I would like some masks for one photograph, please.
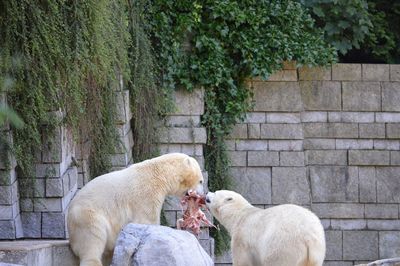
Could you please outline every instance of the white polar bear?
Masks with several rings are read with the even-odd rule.
[[[128,223],[149,224],[159,224],[162,205],[167,195],[183,196],[190,189],[195,189],[198,193],[203,194],[203,178],[200,167],[196,160],[184,154],[172,153],[138,163],[122,170],[113,172],[97,177],[91,181],[80,190],[70,204],[67,221],[71,247],[73,251],[80,259],[80,266],[102,265],[102,261],[110,260],[120,230]]]
[[[266,265],[277,266],[322,266],[325,255],[325,240],[324,231],[320,221],[317,216],[310,211],[302,207],[289,204],[276,206],[266,209],[260,209],[253,206],[239,194],[233,191],[221,190],[214,193],[207,193],[206,202],[212,213],[230,233],[232,240],[231,244],[234,266],[262,266]]]

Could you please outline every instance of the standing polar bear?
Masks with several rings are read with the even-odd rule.
[[[264,210],[254,207],[239,194],[233,191],[221,190],[214,193],[207,193],[206,202],[212,213],[230,233],[232,240],[231,244],[234,266],[318,266],[322,266],[325,255],[325,238],[323,228],[318,217],[308,210],[299,206],[287,204],[269,208]]]
[[[102,258],[105,262],[111,258],[117,237],[123,227],[128,223],[151,224],[159,224],[162,205],[167,195],[183,196],[190,189],[195,189],[198,193],[203,194],[203,177],[199,166],[196,160],[186,155],[178,153],[172,153],[138,163],[122,170],[113,172],[97,177],[91,181],[80,190],[70,204],[67,221],[71,247],[73,251],[80,259],[80,266],[102,266]]]

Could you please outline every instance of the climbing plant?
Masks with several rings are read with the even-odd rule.
[[[229,164],[224,139],[230,132],[234,124],[241,119],[251,106],[251,90],[245,83],[247,78],[258,76],[266,78],[273,72],[281,68],[283,60],[296,60],[298,64],[321,65],[328,64],[335,60],[335,50],[324,42],[322,32],[314,27],[314,21],[299,3],[287,0],[261,1],[250,0],[240,1],[233,0],[213,1],[199,1],[187,0],[179,1],[153,0],[149,2],[147,13],[150,33],[162,67],[162,83],[167,88],[182,88],[190,90],[200,86],[205,87],[205,113],[203,117],[203,125],[207,128],[208,138],[205,150],[205,165],[209,175],[209,190],[225,189],[230,187]],[[226,249],[226,231],[218,231],[213,233],[216,240],[216,254]]]

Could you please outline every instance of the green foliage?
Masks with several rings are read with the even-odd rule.
[[[6,105],[0,105],[0,128],[8,122],[14,127],[17,128],[22,128],[24,124],[22,120],[14,110]]]
[[[127,21],[124,0],[108,1],[104,0],[78,1],[36,1],[25,0],[21,1],[3,1],[0,5],[0,28],[2,59],[17,53],[21,54],[22,67],[18,69],[13,68],[8,64],[1,64],[1,72],[13,77],[16,85],[8,92],[9,102],[25,122],[25,127],[13,131],[16,156],[23,176],[32,176],[33,171],[34,155],[42,146],[42,131],[49,133],[61,122],[66,122],[76,133],[80,132],[93,141],[90,150],[92,173],[95,176],[108,170],[110,163],[107,155],[113,150],[115,143],[114,115],[115,111],[114,92],[121,74],[127,79],[127,43],[129,36],[126,29]],[[56,120],[53,113],[61,109],[66,114],[65,121]]]
[[[180,1],[152,0],[147,13],[150,24],[149,28],[163,73],[162,81],[165,88],[176,88],[183,87],[189,90],[202,85],[205,89],[205,99],[206,109],[202,119],[208,134],[208,139],[205,150],[206,168],[209,174],[209,184],[211,191],[229,187],[229,163],[223,138],[229,134],[233,126],[251,106],[250,98],[251,92],[245,84],[246,78],[260,76],[266,78],[274,71],[280,69],[284,60],[296,60],[300,64],[329,64],[335,59],[335,50],[324,43],[322,32],[315,29],[311,18],[299,3],[287,0],[261,1],[250,0],[242,1],[229,0],[217,1]],[[217,253],[222,251],[220,241],[225,241],[227,236],[215,235],[217,243]]]

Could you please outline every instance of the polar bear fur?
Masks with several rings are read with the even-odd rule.
[[[232,191],[222,190],[207,194],[206,202],[212,213],[230,233],[232,239],[231,244],[234,266],[262,266],[266,265],[293,266],[322,266],[325,255],[325,240],[324,231],[320,221],[317,216],[310,211],[302,207],[290,204],[282,205],[265,209],[260,209],[253,206],[239,194]]]
[[[195,189],[199,193],[203,194],[203,177],[199,166],[196,160],[186,155],[178,153],[172,153],[141,162],[119,171],[115,171],[95,178],[83,187],[77,194],[70,204],[67,221],[71,247],[73,251],[80,259],[80,266],[102,265],[102,261],[108,261],[112,255],[116,240],[121,229],[128,223],[151,224],[159,224],[162,205],[167,195],[183,196],[190,189]]]

